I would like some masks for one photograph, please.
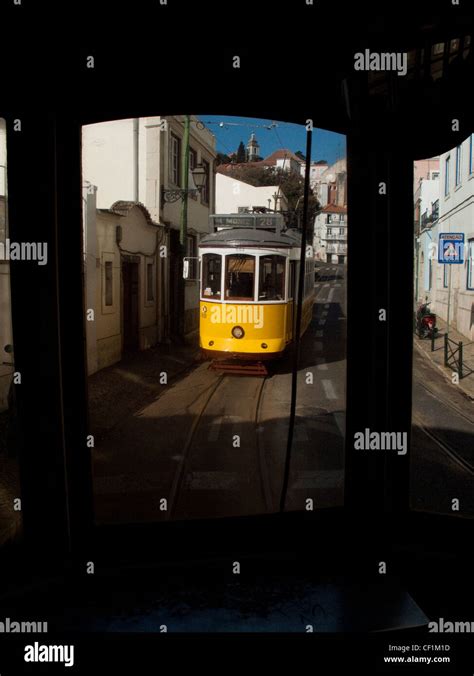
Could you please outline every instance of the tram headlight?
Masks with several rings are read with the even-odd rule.
[[[233,337],[237,339],[240,339],[244,337],[245,333],[242,327],[238,326],[234,326],[231,332]]]

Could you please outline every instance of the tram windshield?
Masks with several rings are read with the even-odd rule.
[[[286,261],[285,257],[277,255],[260,256],[259,275],[259,300],[283,300],[285,296],[285,265]]]
[[[204,254],[202,259],[203,263],[202,292],[203,297],[221,299],[221,256],[217,254]]]
[[[255,257],[243,254],[235,254],[226,257],[225,297],[227,299],[245,300],[254,301]]]

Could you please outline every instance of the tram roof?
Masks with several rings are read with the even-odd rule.
[[[295,229],[290,229],[276,233],[265,229],[239,228],[231,228],[227,229],[223,229],[205,236],[200,241],[199,246],[204,247],[221,246],[225,247],[238,246],[249,246],[294,247],[300,246],[301,240],[301,236],[299,231]]]

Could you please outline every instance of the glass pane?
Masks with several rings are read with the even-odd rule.
[[[297,416],[285,509],[305,510],[311,500],[316,508],[342,504],[345,397],[345,269],[347,258],[347,177],[345,137],[322,130],[313,131],[314,148],[310,161],[310,188],[307,223],[303,223],[306,130],[304,125],[256,118],[179,115],[116,120],[82,127],[84,283],[86,322],[90,430],[95,440],[92,455],[96,523],[132,523],[273,513],[279,511],[290,427],[291,384],[298,303],[302,310],[301,361],[296,374],[298,382]],[[207,173],[206,185],[196,199],[190,199],[183,180],[188,132],[192,166],[202,165]],[[302,298],[297,299],[303,224],[307,229]],[[196,272],[183,279],[184,256],[196,257]],[[326,228],[327,219],[336,224],[331,231]]]
[[[225,299],[253,300],[254,296],[255,264],[255,257],[246,255],[230,255],[226,257]]]
[[[284,257],[274,255],[272,256],[261,256],[259,260],[260,271],[259,274],[259,300],[283,300],[285,295],[285,269],[286,261]]]
[[[472,252],[469,241],[474,230],[474,187],[468,179],[469,165],[469,136],[461,145],[461,153],[455,148],[449,148],[438,157],[420,160],[415,163],[414,207],[415,249],[413,400],[411,467],[411,507],[415,509],[467,518],[474,518],[474,416],[472,404],[474,389],[474,292],[472,286]],[[460,187],[456,190],[451,189],[456,177],[449,177],[449,157],[456,157],[455,170]],[[458,246],[464,240],[465,247]]]
[[[216,298],[220,298],[221,294],[221,276],[222,256],[215,254],[203,254],[203,274],[202,289],[203,287],[202,295],[209,298],[213,297]]]
[[[17,419],[14,373],[14,359],[11,317],[10,263],[5,255],[7,239],[9,240],[6,126],[5,120],[0,118],[0,356],[0,525],[0,545],[16,539],[20,536],[22,527],[19,470]]]

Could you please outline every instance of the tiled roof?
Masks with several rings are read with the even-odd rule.
[[[346,214],[347,212],[347,207],[332,204],[328,204],[322,209],[322,213],[341,213]]]
[[[132,208],[137,207],[142,211],[148,223],[155,225],[159,225],[153,221],[149,212],[145,206],[141,202],[120,200],[113,203],[109,211],[116,214],[123,216],[127,216]]]
[[[280,149],[275,151],[263,160],[263,162],[267,163],[275,164],[277,160],[282,159],[292,159],[300,163],[304,162],[294,153],[288,149]]]

